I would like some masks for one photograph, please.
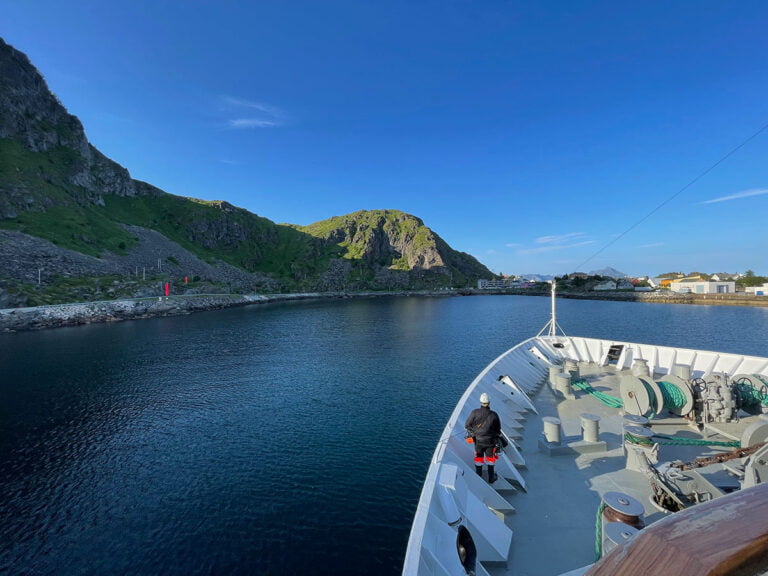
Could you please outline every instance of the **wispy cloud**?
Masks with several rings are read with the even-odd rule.
[[[518,250],[518,254],[536,254],[573,248],[590,245],[595,243],[595,240],[585,240],[580,242],[564,244],[553,244],[527,249]]]
[[[281,124],[277,121],[254,118],[238,118],[236,119],[230,119],[228,122],[229,127],[234,128],[252,128],[271,127],[278,126]]]
[[[543,236],[535,239],[534,243],[540,245],[532,248],[524,248],[516,251],[519,255],[524,255],[536,254],[575,248],[590,245],[596,242],[588,238],[585,233],[581,232],[567,233],[569,234]]]
[[[579,238],[584,237],[584,233],[580,232],[570,233],[562,235],[555,235],[539,237],[534,241],[538,244],[560,244]]]
[[[649,248],[660,247],[665,245],[666,244],[662,242],[659,242],[655,243],[651,243],[639,246],[641,247],[639,248]]]
[[[221,112],[231,117],[225,121],[228,128],[237,129],[270,128],[284,125],[286,121],[286,115],[282,110],[272,105],[231,96],[221,96],[220,102]]]
[[[515,243],[509,243],[505,244],[506,247],[511,248],[521,247],[522,245],[523,244]]]
[[[756,196],[768,194],[768,189],[752,189],[744,191],[738,193],[709,200],[701,202],[701,204],[708,204],[721,202]]]

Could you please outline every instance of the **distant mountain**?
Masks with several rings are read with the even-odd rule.
[[[611,267],[607,267],[602,269],[589,272],[589,275],[594,276],[605,276],[617,279],[625,278],[627,275]]]
[[[478,278],[489,278],[495,276],[471,255],[453,250],[446,242],[424,224],[421,219],[397,210],[364,210],[343,216],[330,218],[298,229],[322,240],[325,246],[341,248],[341,256],[366,268],[387,285],[392,285],[399,273],[410,271],[415,272],[423,278],[430,277],[439,284],[447,280],[452,286],[463,286],[475,283]]]
[[[522,274],[517,276],[523,280],[531,282],[546,282],[551,280],[555,277],[551,275],[533,274]]]
[[[128,170],[103,155],[88,142],[81,122],[63,107],[26,56],[0,39],[0,306],[156,293],[158,282],[170,281],[186,290],[282,291],[398,288],[402,289],[473,285],[478,278],[491,278],[494,274],[472,257],[452,249],[418,218],[395,210],[362,211],[302,227],[274,222],[222,201],[210,202],[168,194],[150,184],[132,179]]]

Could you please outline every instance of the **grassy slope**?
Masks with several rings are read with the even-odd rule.
[[[293,285],[322,273],[331,258],[340,257],[361,262],[365,248],[365,241],[353,242],[352,237],[361,232],[366,239],[380,227],[392,238],[407,238],[413,251],[436,245],[443,254],[448,254],[449,267],[466,269],[466,265],[472,258],[452,250],[417,218],[397,210],[365,210],[324,220],[307,226],[280,225],[239,208],[222,209],[221,204],[171,195],[126,197],[104,195],[104,207],[81,201],[86,192],[71,184],[70,177],[81,169],[83,160],[75,151],[62,147],[43,152],[32,152],[16,140],[0,139],[0,189],[31,209],[17,209],[17,218],[0,220],[0,228],[20,230],[30,235],[46,239],[61,247],[97,257],[105,250],[122,255],[138,240],[119,224],[131,224],[155,230],[204,260],[218,259],[249,271],[267,274]],[[404,256],[377,263],[398,270],[409,270],[408,257]],[[328,241],[340,229],[346,236],[337,244]]]
[[[216,258],[249,271],[256,271],[280,277],[289,277],[293,268],[298,266],[314,273],[316,265],[311,259],[317,254],[316,243],[312,238],[290,227],[278,225],[266,219],[239,209],[225,212],[214,203],[168,195],[157,197],[137,197],[133,198],[107,197],[104,212],[112,220],[154,229],[201,258],[209,260]],[[228,230],[242,231],[241,237],[231,234],[219,239],[210,237],[203,243],[195,230],[207,227],[225,226]]]
[[[156,230],[194,254],[209,261],[216,258],[248,270],[286,277],[299,270],[306,274],[315,273],[330,256],[314,238],[294,228],[275,224],[269,220],[239,209],[223,212],[216,203],[169,195],[128,197],[104,196],[104,207],[76,201],[82,193],[68,178],[79,169],[82,158],[71,149],[60,147],[44,152],[33,152],[13,139],[0,139],[0,189],[17,198],[30,209],[17,209],[17,218],[0,220],[0,228],[17,230],[46,239],[61,247],[98,257],[105,249],[121,255],[137,241],[120,223],[138,225]],[[207,247],[192,240],[191,226],[207,221],[213,226],[224,218],[230,228],[245,230],[244,239]]]
[[[0,138],[0,181],[10,196],[12,189],[15,195],[21,196],[31,209],[18,212],[17,219],[0,220],[0,228],[19,230],[33,236],[44,238],[63,248],[67,248],[92,256],[99,256],[104,249],[120,254],[135,243],[135,238],[114,222],[104,218],[104,214],[98,207],[78,204],[73,196],[70,183],[67,188],[62,184],[82,160],[76,153],[67,148],[59,147],[44,153],[33,152],[14,140]],[[55,205],[42,209],[51,203]]]

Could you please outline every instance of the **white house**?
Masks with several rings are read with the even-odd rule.
[[[673,281],[670,285],[670,291],[678,293],[711,294],[716,294],[735,293],[735,282],[731,281],[723,281],[719,282],[715,281],[691,280],[685,280],[681,281]]]
[[[765,283],[761,286],[753,286],[745,287],[745,293],[762,296],[768,296],[768,283]]]
[[[478,289],[502,289],[510,287],[511,279],[492,280],[480,279],[478,281]]]
[[[608,280],[609,281],[604,281],[597,284],[592,288],[595,291],[616,290],[616,281]]]

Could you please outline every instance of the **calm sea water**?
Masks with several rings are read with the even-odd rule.
[[[549,318],[548,298],[491,296],[463,298],[398,298],[264,305],[177,317],[0,336],[0,574],[399,574],[411,521],[435,443],[461,392],[488,362],[520,340],[536,334]],[[768,356],[768,309],[559,300],[558,320],[568,333]]]

